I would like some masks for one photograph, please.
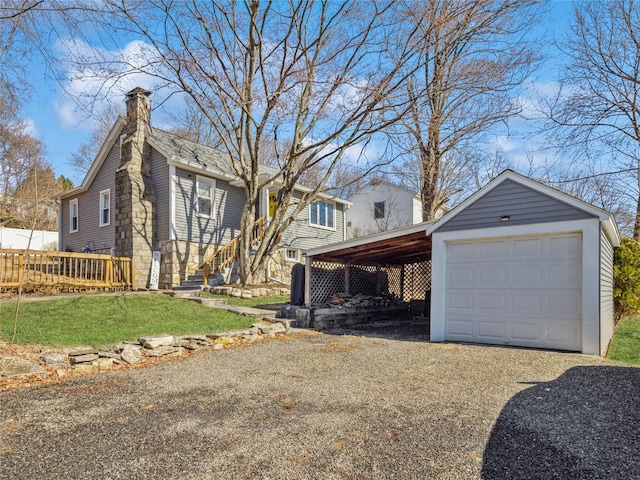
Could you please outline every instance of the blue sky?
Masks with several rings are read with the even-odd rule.
[[[44,143],[46,150],[46,158],[51,164],[56,174],[68,177],[77,185],[82,181],[82,175],[74,169],[70,161],[71,155],[91,136],[94,126],[87,114],[77,107],[72,99],[64,95],[62,89],[47,75],[44,65],[35,63],[31,65],[30,82],[33,88],[29,101],[25,103],[22,113],[23,118],[29,122],[31,132]],[[567,31],[572,11],[572,2],[558,0],[551,3],[548,18],[539,27],[538,33],[545,32],[546,41],[540,48],[549,58],[526,89],[523,101],[528,102],[526,91],[543,91],[553,85],[553,81],[558,75],[558,54],[553,47],[553,38],[560,38]],[[494,139],[495,145],[504,151],[505,155],[517,165],[526,160],[527,153],[537,156],[548,156],[548,152],[542,152],[541,140],[527,133],[534,125],[518,120],[510,122],[512,137],[499,136]],[[69,84],[65,88],[80,93],[90,92],[91,85]],[[162,127],[162,123],[167,121],[160,111],[153,111],[153,121],[156,126]],[[135,48],[135,43],[123,43],[122,48]],[[120,86],[123,92],[136,85]],[[144,87],[145,80],[141,78],[137,81]],[[124,111],[124,96],[119,101]],[[134,78],[129,82],[137,82]]]

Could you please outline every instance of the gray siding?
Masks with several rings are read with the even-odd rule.
[[[156,196],[155,215],[154,237],[156,242],[170,239],[170,168],[165,157],[152,148],[151,151],[151,176],[155,191]]]
[[[590,214],[558,200],[531,189],[511,180],[506,180],[501,184],[459,213],[451,220],[437,230],[443,232],[492,227],[566,221],[593,218]],[[509,215],[510,219],[507,223],[501,222],[500,217],[504,215]]]
[[[601,229],[600,262],[600,344],[601,354],[607,348],[613,332],[614,326],[613,280],[613,263],[614,251],[612,245],[603,231]]]
[[[324,229],[310,226],[309,221],[309,208],[305,208],[292,223],[284,234],[281,244],[286,247],[300,249],[304,250],[327,245],[333,243],[339,242],[344,240],[344,204],[335,203],[335,230]],[[294,195],[294,201],[300,199],[302,194],[297,191]],[[296,207],[291,205],[288,210],[290,212]]]
[[[88,244],[91,249],[111,248],[115,246],[115,172],[120,163],[119,140],[113,146],[108,154],[89,189],[73,198],[78,198],[78,231],[70,234],[69,202],[72,198],[62,199],[62,228],[60,249],[64,250],[68,248],[76,252],[81,252]],[[99,195],[101,190],[110,189],[110,225],[100,227],[100,200]]]
[[[239,234],[240,220],[244,205],[244,193],[243,189],[229,185],[229,183],[218,179],[210,179],[215,182],[214,218],[206,218],[196,215],[196,182],[197,174],[183,169],[176,169],[175,182],[175,223],[177,240],[200,243],[206,245],[211,244],[218,245],[226,243]]]

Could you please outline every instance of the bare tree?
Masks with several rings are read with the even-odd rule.
[[[569,59],[556,97],[546,103],[546,114],[552,123],[557,143],[568,151],[586,160],[582,174],[578,174],[578,184],[587,182],[591,190],[603,192],[595,200],[606,209],[619,210],[619,221],[630,216],[634,239],[640,240],[640,31],[640,5],[632,0],[612,0],[607,2],[582,2],[575,5],[575,17],[570,36],[565,43],[564,50]],[[612,188],[616,190],[613,198],[608,191]]]
[[[466,186],[461,180],[469,179],[471,170],[478,168],[478,145],[491,128],[521,111],[521,107],[514,94],[537,64],[538,59],[526,37],[537,20],[544,2],[536,0],[508,0],[500,2],[489,0],[428,0],[408,3],[407,10],[411,23],[419,26],[421,34],[421,68],[414,73],[406,85],[406,94],[411,107],[402,124],[400,144],[419,166],[420,191],[423,208],[423,220],[432,220],[439,209]]]
[[[416,65],[414,35],[422,27],[420,19],[408,30],[399,28],[399,5],[391,1],[364,2],[319,0],[251,1],[172,2],[168,0],[133,3],[112,0],[92,19],[104,42],[108,33],[135,35],[145,40],[145,53],[133,59],[102,58],[102,64],[91,61],[96,78],[109,78],[105,85],[112,85],[114,70],[124,75],[145,73],[156,79],[158,89],[186,94],[218,135],[236,174],[243,182],[247,201],[241,220],[241,282],[260,280],[268,259],[282,233],[305,208],[325,189],[346,149],[366,142],[393,123],[404,113],[398,94],[409,72],[400,74],[405,65]],[[248,246],[260,190],[271,182],[279,184],[276,211],[256,254],[250,258]],[[293,199],[294,188],[306,171],[321,163],[325,169],[312,190],[298,200]],[[274,138],[275,160],[280,172],[274,176],[260,176],[263,138]]]

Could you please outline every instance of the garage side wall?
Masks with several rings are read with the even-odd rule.
[[[614,315],[613,292],[613,263],[614,251],[611,243],[603,231],[601,229],[600,274],[600,353],[604,354],[607,349],[614,330]]]

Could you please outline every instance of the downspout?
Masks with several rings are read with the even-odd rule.
[[[62,252],[62,231],[63,227],[62,214],[63,214],[62,203],[61,199],[57,196],[56,201],[56,202],[58,206],[58,246],[57,250]]]

